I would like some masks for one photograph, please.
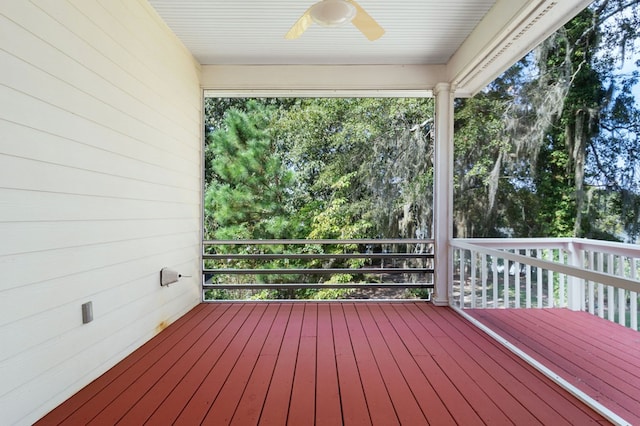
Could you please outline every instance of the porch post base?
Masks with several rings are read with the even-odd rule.
[[[449,302],[447,299],[443,299],[433,298],[431,302],[432,302],[433,305],[438,306],[449,306]]]

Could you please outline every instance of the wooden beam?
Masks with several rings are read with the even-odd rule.
[[[277,65],[202,65],[201,84],[207,96],[339,96],[402,97],[406,96],[419,97],[431,97],[433,86],[443,79],[445,71],[445,65]]]

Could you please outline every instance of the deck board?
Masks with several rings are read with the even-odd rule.
[[[282,344],[276,363],[274,374],[267,392],[261,415],[259,420],[266,424],[281,425],[286,423],[289,408],[289,404],[295,371],[294,367],[297,359],[304,311],[304,305],[300,304],[296,304],[292,308]]]
[[[435,361],[435,356],[438,356],[436,341],[447,336],[440,334],[438,330],[429,326],[423,327],[422,323],[419,318],[414,317],[406,306],[399,305],[386,308],[391,312],[390,319],[399,332],[402,341],[407,348],[425,377],[427,381],[437,394],[448,411],[458,424],[470,425],[482,423],[481,418],[468,399],[459,390],[449,376],[457,374],[453,371],[449,372]],[[435,417],[435,410],[431,417]]]
[[[636,355],[640,352],[640,333],[583,312],[574,312],[564,309],[533,309],[525,310],[507,309],[505,310],[471,310],[467,312],[533,358],[540,362],[567,381],[632,424],[640,424],[640,363]],[[635,352],[636,356],[630,356]]]
[[[372,305],[371,309],[382,334],[400,369],[424,415],[433,418],[437,418],[440,425],[455,424],[455,420],[443,402],[439,393],[444,389],[434,389],[430,375],[424,373],[420,367],[421,363],[417,361],[405,345],[410,339],[415,346],[415,337],[404,323],[398,320],[398,316],[394,308],[390,305]]]
[[[473,376],[474,371],[480,367],[466,351],[455,352],[456,344],[452,336],[447,335],[446,331],[438,323],[439,317],[436,313],[433,317],[433,322],[427,325],[421,322],[417,327],[418,336],[422,337],[422,341],[430,341],[426,327],[440,328],[442,332],[438,338],[427,348],[431,354],[433,359],[441,370],[445,373],[447,377],[468,402],[485,424],[508,424],[510,420],[498,405],[499,401],[492,399],[491,389],[494,385],[493,380],[488,383],[476,381]],[[418,306],[410,307],[413,315],[419,319],[422,311]],[[470,351],[473,348],[465,348]]]
[[[359,310],[359,316],[376,363],[379,367],[380,372],[388,392],[391,401],[401,424],[408,424],[415,423],[424,424],[427,422],[425,416],[418,402],[414,396],[409,385],[406,378],[399,367],[380,331],[375,319],[382,320],[384,315],[373,316],[370,310],[372,306],[367,306],[366,309]]]
[[[500,369],[493,359],[484,353],[487,342],[481,339],[475,339],[462,333],[443,317],[436,319],[436,324],[443,329],[450,338],[443,340],[443,347],[451,359],[455,359],[459,367],[464,373],[468,377],[481,387],[485,395],[491,396],[491,401],[483,402],[483,409],[488,410],[485,404],[494,404],[508,419],[517,419],[526,424],[532,424],[541,423],[527,408],[520,403],[519,396],[528,390],[518,382],[510,372]],[[532,411],[544,413],[546,407],[538,405],[539,401],[532,395],[528,395],[527,402]],[[464,347],[468,351],[461,351]]]
[[[271,380],[274,375],[279,349],[281,347],[287,325],[291,311],[291,305],[281,304],[280,308],[263,346],[256,364],[238,404],[231,422],[238,425],[256,424],[260,417],[261,411]]]
[[[219,422],[223,424],[229,424],[236,410],[238,404],[255,369],[258,373],[256,366],[259,360],[259,356],[263,349],[270,331],[275,322],[279,307],[278,305],[270,305],[260,318],[244,349],[236,361],[234,366],[224,382],[219,393],[209,408],[203,422],[209,424],[214,422]]]
[[[206,351],[223,331],[223,323],[234,316],[238,311],[237,307],[233,307],[226,305],[213,311],[214,315],[208,316],[203,322],[207,330],[193,345],[185,349],[181,358],[165,371],[159,369],[158,372],[161,377],[122,417],[121,423],[135,425],[143,424],[164,403],[173,391],[175,386],[185,377],[197,361],[202,353]],[[197,325],[194,329],[199,328]]]
[[[189,367],[185,370],[186,374],[173,383],[165,383],[170,390],[169,394],[149,417],[148,422],[152,424],[172,423],[176,420],[192,397],[198,390],[218,359],[222,355],[234,336],[243,325],[253,308],[244,309],[240,306],[232,306],[229,310],[228,315],[224,315],[214,325],[215,331],[220,333],[203,344],[207,347],[201,352],[190,353]]]
[[[500,373],[500,381],[515,395],[520,395],[527,402],[527,406],[543,424],[556,424],[558,412],[569,424],[580,424],[583,420],[585,414],[590,415],[591,410],[585,406],[575,405],[584,412],[564,409],[565,403],[562,399],[571,398],[566,391],[537,376],[529,376],[525,373],[530,367],[524,360],[516,359],[517,363],[509,367],[509,374]],[[468,331],[468,324],[460,317],[447,318],[447,321],[463,333],[466,338],[474,342],[481,351],[473,351],[476,358],[486,364],[490,370],[500,365],[511,362],[511,354],[506,348],[500,347],[500,351],[494,350],[493,344],[487,345],[487,340],[491,340],[487,335],[475,328],[472,333]],[[557,397],[549,397],[551,393],[557,393]]]
[[[363,387],[371,419],[374,424],[393,425],[399,423],[396,413],[383,379],[378,365],[375,361],[372,351],[357,313],[356,306],[352,305],[344,305],[345,316],[348,330],[354,351],[357,367]]]
[[[292,424],[345,425],[394,424],[603,424],[607,421],[490,338],[449,308],[438,308],[423,302],[381,303],[220,303],[200,305],[42,419],[38,424],[198,424],[277,425]]]
[[[316,409],[315,422],[318,424],[340,424],[342,421],[340,394],[333,330],[329,321],[318,321],[317,334],[317,361],[316,392],[315,399]],[[326,305],[318,305],[318,318],[330,318],[330,306]]]
[[[188,362],[188,357],[185,357],[186,353],[194,344],[207,339],[208,324],[216,320],[224,310],[220,309],[215,314],[204,318],[181,339],[168,339],[165,344],[173,346],[167,351],[158,349],[139,361],[127,371],[126,375],[121,376],[118,381],[118,386],[112,384],[109,390],[100,394],[100,398],[94,398],[91,405],[84,407],[85,415],[90,417],[94,408],[104,405],[105,409],[92,418],[92,422],[96,424],[106,424],[113,423],[122,418],[127,407],[137,405],[142,395],[164,376],[174,363],[179,361]],[[83,422],[82,418],[72,417],[73,421]],[[135,381],[131,381],[130,377],[135,377]]]
[[[75,420],[82,424],[80,416],[84,415],[85,424],[97,415],[99,409],[105,407],[108,402],[103,401],[101,405],[91,403],[97,401],[103,391],[110,395],[112,401],[118,394],[110,390],[115,389],[114,383],[119,378],[129,381],[131,377],[127,378],[129,370],[146,357],[154,357],[156,353],[161,353],[167,350],[163,345],[174,345],[180,338],[185,336],[183,327],[189,327],[189,322],[194,321],[206,323],[205,319],[210,315],[214,315],[220,310],[207,310],[203,305],[199,305],[187,315],[180,318],[170,327],[146,343],[119,363],[91,383],[92,392],[82,392],[67,400],[47,416],[49,424],[57,424],[66,421],[70,423]]]
[[[300,341],[298,349],[298,354],[295,366],[295,372],[291,394],[289,410],[287,419],[288,423],[301,425],[314,423],[315,415],[316,361],[316,347],[317,341],[316,337],[317,321],[317,305],[305,305],[305,307],[302,323]]]
[[[356,358],[350,337],[348,331],[347,324],[343,308],[339,305],[331,305],[330,309],[332,330],[334,335],[335,353],[343,415],[343,421],[345,425],[361,425],[371,424],[371,419]]]
[[[251,362],[249,359],[243,359],[243,354],[252,352],[253,345],[249,345],[249,350],[245,351],[251,338],[254,337],[260,340],[264,337],[256,332],[259,324],[266,325],[266,321],[261,322],[268,305],[254,305],[250,314],[237,332],[228,340],[226,350],[216,359],[208,361],[215,365],[209,371],[204,380],[194,391],[193,395],[185,406],[174,424],[187,426],[197,424],[201,424],[208,411],[216,401],[223,386],[235,370],[238,360]],[[269,320],[268,316],[265,320]]]

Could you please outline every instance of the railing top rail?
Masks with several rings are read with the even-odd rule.
[[[469,238],[463,239],[457,238],[452,241],[479,245],[484,247],[517,248],[529,248],[533,249],[540,248],[565,248],[575,239],[571,238]]]
[[[460,242],[472,244],[480,246],[494,248],[496,247],[514,249],[523,248],[536,249],[543,248],[550,249],[554,248],[591,250],[592,251],[605,251],[612,254],[640,258],[640,245],[590,239],[566,237],[568,238],[470,238],[464,239],[458,238],[451,240],[454,242]]]
[[[323,245],[334,244],[433,244],[434,239],[419,239],[415,238],[399,239],[384,239],[379,239],[256,239],[234,240],[204,240],[202,245],[292,245],[306,245],[319,244]]]
[[[460,240],[452,240],[451,245],[453,247],[479,252],[480,253],[530,265],[584,279],[598,283],[605,283],[612,286],[636,292],[640,292],[640,281],[632,280],[609,274],[600,272],[587,270],[582,268],[576,267],[532,257],[489,248],[480,245],[464,242]]]
[[[636,245],[624,243],[589,239],[574,239],[573,244],[575,248],[584,250],[605,252],[613,254],[631,257],[640,258],[640,245]]]

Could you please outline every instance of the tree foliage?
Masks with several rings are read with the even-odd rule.
[[[228,110],[224,118],[224,126],[210,134],[211,140],[207,147],[209,161],[210,179],[205,194],[205,205],[207,230],[210,238],[219,239],[260,238],[287,238],[290,224],[287,202],[292,180],[292,173],[284,167],[280,158],[274,152],[269,133],[271,109],[254,101],[249,101],[246,112],[235,109]]]
[[[454,228],[456,237],[545,236],[574,236],[635,241],[640,234],[640,152],[637,148],[640,129],[640,112],[632,91],[639,78],[637,69],[623,74],[621,66],[637,56],[640,0],[598,0],[473,98],[455,100]],[[209,100],[205,106],[209,136],[206,152],[206,226],[212,238],[346,238],[431,236],[433,184],[432,99],[268,98]]]
[[[300,220],[307,225],[307,237],[314,238],[414,237],[417,232],[430,232],[432,182],[432,142],[430,134],[434,103],[429,99],[349,99],[327,98],[323,99],[299,99],[283,111],[275,125],[279,149],[286,153],[286,160],[296,177],[296,187],[292,201],[297,211],[312,215]]]
[[[632,55],[637,46],[639,23],[637,1],[598,0],[548,39],[475,98],[461,102],[456,113],[456,232],[462,236],[580,236],[611,239],[627,238],[633,242],[638,235],[637,199],[639,163],[636,148],[638,144],[638,106],[630,91],[638,79],[637,71],[624,75],[619,66]],[[486,130],[480,126],[490,123]]]

